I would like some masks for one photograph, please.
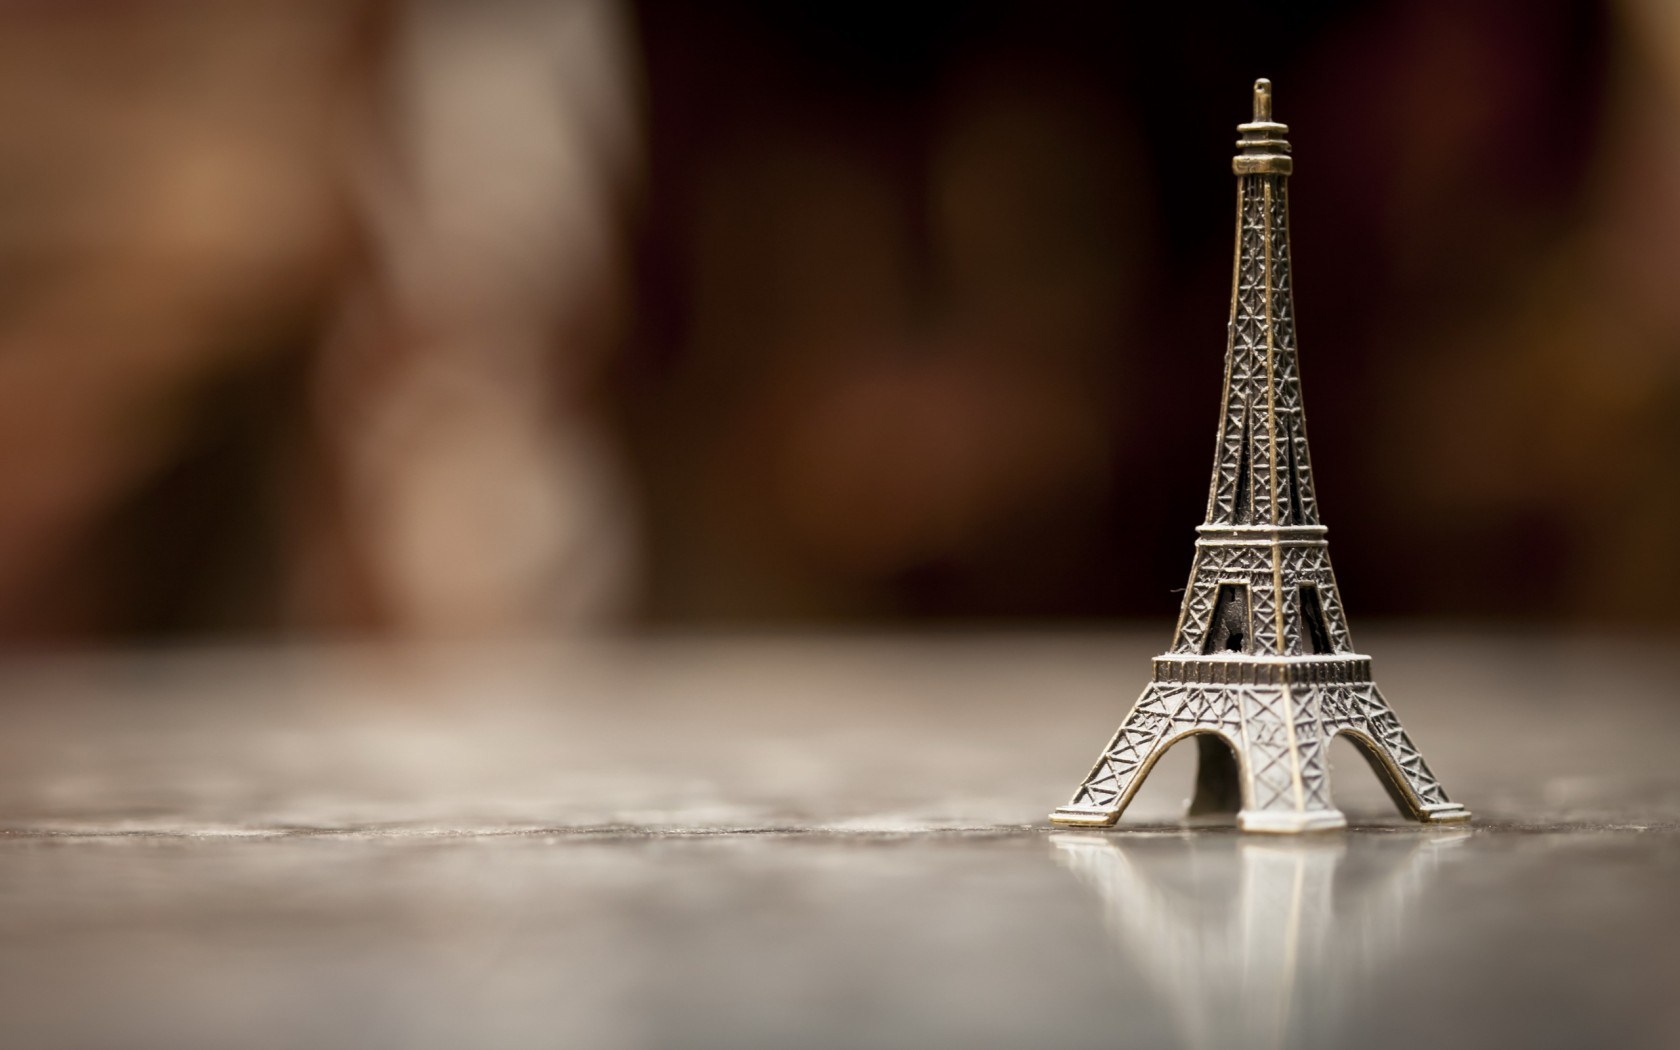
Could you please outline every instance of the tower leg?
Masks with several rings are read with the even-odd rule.
[[[1451,801],[1377,688],[1373,684],[1348,689],[1345,718],[1336,723],[1326,718],[1326,735],[1344,734],[1354,742],[1399,810],[1412,819],[1427,823],[1455,823],[1470,820],[1471,813],[1462,805]]]
[[[1293,698],[1286,687],[1217,683],[1154,682],[1144,692],[1070,802],[1051,815],[1056,824],[1104,828],[1117,822],[1151,768],[1168,747],[1189,735],[1199,735],[1199,768],[1196,793],[1189,810],[1192,817],[1232,813],[1245,831],[1296,833],[1345,827],[1345,817],[1328,803],[1323,742],[1316,705],[1300,710],[1301,725],[1292,727]]]
[[[1054,823],[1071,826],[1106,827],[1116,823],[1159,754],[1170,724],[1165,699],[1154,684],[1146,688],[1070,802],[1053,813],[1051,818]]]
[[[1245,772],[1247,780],[1243,809],[1236,815],[1240,829],[1250,832],[1289,834],[1334,830],[1346,827],[1346,818],[1330,801],[1326,740],[1322,733],[1316,695],[1310,690],[1253,686],[1239,688],[1245,707]]]
[[[1449,799],[1375,686],[1367,682],[1297,686],[1263,684],[1156,681],[1146,688],[1068,805],[1056,810],[1051,821],[1065,826],[1106,827],[1116,823],[1162,752],[1187,735],[1201,734],[1196,792],[1189,811],[1192,817],[1234,813],[1244,831],[1287,834],[1343,828],[1347,821],[1331,800],[1328,772],[1328,742],[1339,733],[1353,738],[1400,809],[1421,822],[1446,823],[1468,820],[1469,812]]]

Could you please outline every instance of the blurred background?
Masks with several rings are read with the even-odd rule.
[[[1256,76],[1271,77],[1296,147],[1292,213],[1301,353],[1318,481],[1351,614],[1670,631],[1680,610],[1680,5],[1668,0],[1344,0],[1265,5],[516,0],[63,0],[0,5],[0,640],[17,645],[189,636],[441,635],[680,627],[1042,623],[1149,616],[1166,637],[1205,505],[1224,349],[1234,193],[1228,158]]]

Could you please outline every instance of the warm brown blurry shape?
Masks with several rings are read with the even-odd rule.
[[[621,333],[629,263],[624,210],[639,171],[633,66],[625,12],[612,0],[549,4],[418,0],[400,7],[375,74],[375,100],[351,147],[356,195],[371,240],[368,266],[349,280],[342,323],[329,343],[317,387],[339,515],[307,533],[293,616],[303,621],[436,634],[587,627],[622,612],[630,591],[637,533],[616,452],[597,417],[595,383]]]
[[[98,554],[104,523],[181,452],[200,398],[216,379],[268,350],[266,330],[291,326],[297,313],[319,302],[334,274],[344,231],[334,187],[332,125],[355,10],[350,4],[286,2],[233,5],[88,4],[10,6],[0,13],[0,254],[6,292],[0,312],[0,634],[83,632],[112,625],[110,564]]]
[[[1680,303],[1671,286],[1680,268],[1680,144],[1671,131],[1680,115],[1680,20],[1663,0],[1628,0],[1615,6],[1618,23],[1603,102],[1603,126],[1574,213],[1558,234],[1508,261],[1495,293],[1482,296],[1432,331],[1403,331],[1403,339],[1375,347],[1391,386],[1381,425],[1390,438],[1376,467],[1407,511],[1404,522],[1446,540],[1448,570],[1488,594],[1478,604],[1513,617],[1543,613],[1578,621],[1609,620],[1655,626],[1675,616],[1670,594],[1680,580],[1672,523],[1680,514],[1680,494],[1671,483],[1680,446]],[[1470,134],[1489,138],[1498,129],[1483,127]]]
[[[1229,257],[1227,139],[1255,75],[1273,77],[1299,142],[1294,216],[1303,370],[1318,469],[1357,611],[1673,625],[1680,577],[1673,464],[1680,451],[1680,157],[1680,17],[1666,0],[1308,5],[1283,35],[1227,53],[1169,13],[1091,6],[937,5],[887,18],[860,8],[722,2],[702,7],[589,0],[269,0],[168,2],[7,5],[0,19],[0,639],[119,637],[141,631],[291,630],[438,634],[570,630],[637,616],[662,624],[1170,613],[1207,475]]]
[[[233,623],[435,631],[532,628],[596,619],[624,601],[632,543],[609,442],[588,419],[591,377],[607,355],[624,303],[622,205],[634,180],[633,66],[622,9],[614,4],[287,2],[99,4],[5,10],[0,24],[0,242],[10,287],[0,325],[0,633],[29,636],[121,630],[153,619],[138,607],[173,602],[175,588],[228,592],[217,604],[271,609],[231,615]],[[188,555],[189,579],[147,579],[120,564],[157,554],[135,531],[172,530],[208,517],[211,546],[249,524],[222,491],[186,492],[159,518],[124,525],[125,510],[226,431],[205,423],[231,374],[266,376],[231,413],[281,413],[293,420],[266,435],[272,447],[237,464],[263,508],[262,570],[233,572],[217,557]],[[202,608],[186,610],[187,626],[212,627]]]

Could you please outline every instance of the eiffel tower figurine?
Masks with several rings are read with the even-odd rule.
[[[1192,734],[1198,739],[1199,772],[1190,815],[1237,812],[1244,831],[1291,833],[1345,827],[1345,816],[1332,805],[1327,774],[1329,741],[1341,733],[1355,741],[1399,807],[1420,822],[1467,821],[1468,810],[1450,801],[1373,682],[1369,657],[1353,652],[1312,484],[1298,375],[1290,275],[1286,185],[1292,169],[1286,126],[1273,121],[1270,81],[1255,82],[1253,122],[1242,125],[1233,169],[1238,178],[1237,240],[1219,441],[1205,525],[1199,527],[1192,570],[1170,651],[1154,660],[1153,678],[1069,804],[1051,815],[1057,824],[1093,827],[1114,825],[1157,759],[1173,744]]]

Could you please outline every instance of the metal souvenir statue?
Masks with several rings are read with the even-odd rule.
[[[1470,812],[1448,798],[1372,680],[1370,659],[1353,651],[1318,512],[1310,467],[1295,344],[1287,214],[1287,179],[1293,168],[1286,126],[1273,121],[1270,81],[1255,83],[1253,122],[1239,125],[1236,255],[1219,440],[1205,524],[1199,527],[1193,566],[1170,651],[1155,659],[1152,680],[1071,801],[1050,817],[1057,824],[1098,828],[1115,824],[1154,763],[1171,745],[1188,736],[1197,736],[1199,769],[1190,816],[1235,812],[1244,831],[1292,833],[1345,827],[1346,819],[1330,800],[1327,748],[1340,733],[1356,742],[1399,807],[1416,820],[1433,823],[1466,821]]]

